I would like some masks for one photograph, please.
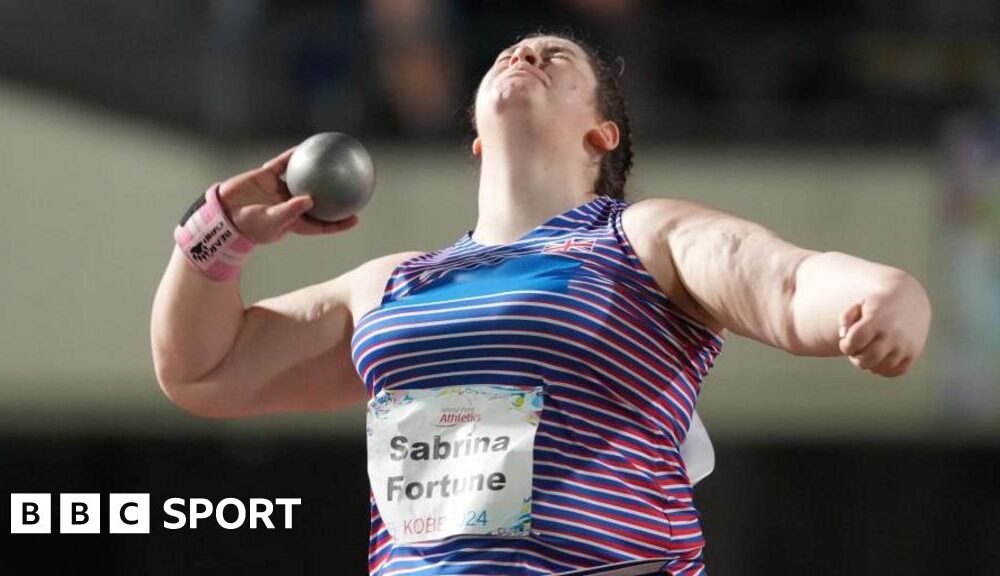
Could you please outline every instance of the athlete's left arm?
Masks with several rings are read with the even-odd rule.
[[[908,370],[924,349],[931,316],[930,304],[923,286],[905,271],[836,252],[813,252],[788,243],[763,226],[688,200],[658,199],[643,200],[643,222],[650,225],[656,254],[670,256],[678,286],[694,300],[704,313],[725,328],[798,355],[823,356],[847,355],[855,366],[885,376],[899,376]]]

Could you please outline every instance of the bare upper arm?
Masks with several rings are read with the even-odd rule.
[[[644,200],[629,207],[623,217],[623,223],[631,210],[636,213],[630,217],[637,225],[637,245],[641,245],[650,264],[659,274],[652,273],[664,290],[681,308],[713,329],[723,328],[777,347],[790,348],[794,334],[791,301],[795,288],[795,273],[799,263],[812,252],[789,244],[763,226],[692,201],[659,198]]]
[[[668,250],[664,250],[658,241],[656,230],[662,223],[660,212],[647,199],[628,206],[622,216],[622,226],[635,253],[666,296],[685,314],[710,329],[718,333],[723,330],[722,325],[690,295],[679,279],[673,259]]]
[[[190,384],[185,408],[202,415],[218,417],[235,417],[266,413],[332,410],[364,400],[366,392],[354,366],[350,346],[355,319],[365,312],[364,306],[377,306],[389,276],[399,263],[421,252],[403,252],[372,259],[331,280],[257,302],[246,309],[241,327],[231,350],[222,363],[201,382]]]

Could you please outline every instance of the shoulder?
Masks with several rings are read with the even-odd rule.
[[[717,333],[723,328],[697,301],[687,289],[678,273],[670,241],[673,232],[686,220],[712,210],[706,206],[695,201],[667,198],[648,198],[629,204],[622,212],[622,230],[640,263],[653,278],[662,291],[683,313]]]
[[[349,284],[364,291],[375,285],[380,292],[394,270],[400,265],[408,261],[418,258],[427,253],[416,251],[404,251],[390,254],[371,259],[363,263],[348,273]]]
[[[428,253],[417,251],[404,251],[385,255],[369,260],[357,267],[354,271],[358,277],[363,277],[373,275],[379,275],[385,273],[390,273],[399,265],[405,262],[427,254]]]
[[[640,232],[644,234],[667,234],[680,223],[689,218],[714,214],[723,216],[723,212],[693,200],[661,197],[643,199],[629,204],[622,213],[623,222],[627,220],[641,225]]]
[[[703,204],[691,200],[668,198],[647,198],[628,204],[622,212],[622,226],[630,242],[636,247],[641,247],[650,250],[669,249],[670,236],[687,221],[711,214],[723,214]]]
[[[401,264],[427,254],[419,251],[406,251],[389,254],[368,260],[349,272],[346,276],[346,285],[349,305],[355,318],[359,319],[380,304],[385,287],[394,270]]]

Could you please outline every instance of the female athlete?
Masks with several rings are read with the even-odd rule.
[[[801,355],[844,356],[859,369],[885,376],[903,375],[924,350],[931,309],[921,284],[901,270],[833,252],[821,253],[790,245],[762,226],[691,201],[659,198],[627,203],[622,192],[632,163],[629,122],[614,74],[593,49],[563,36],[540,35],[525,38],[501,52],[476,90],[474,153],[481,160],[476,227],[441,250],[392,254],[374,259],[326,282],[246,306],[238,289],[239,266],[254,244],[276,242],[286,234],[336,234],[357,225],[357,216],[325,226],[301,217],[313,205],[309,197],[290,197],[281,179],[291,151],[212,188],[184,221],[152,309],[152,341],[157,378],[174,403],[197,415],[226,418],[277,412],[331,410],[367,400],[371,506],[370,573],[379,575],[484,574],[704,574],[702,532],[681,447],[690,428],[700,383],[720,351],[725,330]]]

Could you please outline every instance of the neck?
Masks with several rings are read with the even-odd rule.
[[[517,137],[497,137],[483,145],[478,197],[478,219],[473,236],[476,242],[484,245],[509,244],[553,217],[597,198],[593,191],[593,174],[584,168],[586,160],[579,152],[545,139],[539,133]]]

